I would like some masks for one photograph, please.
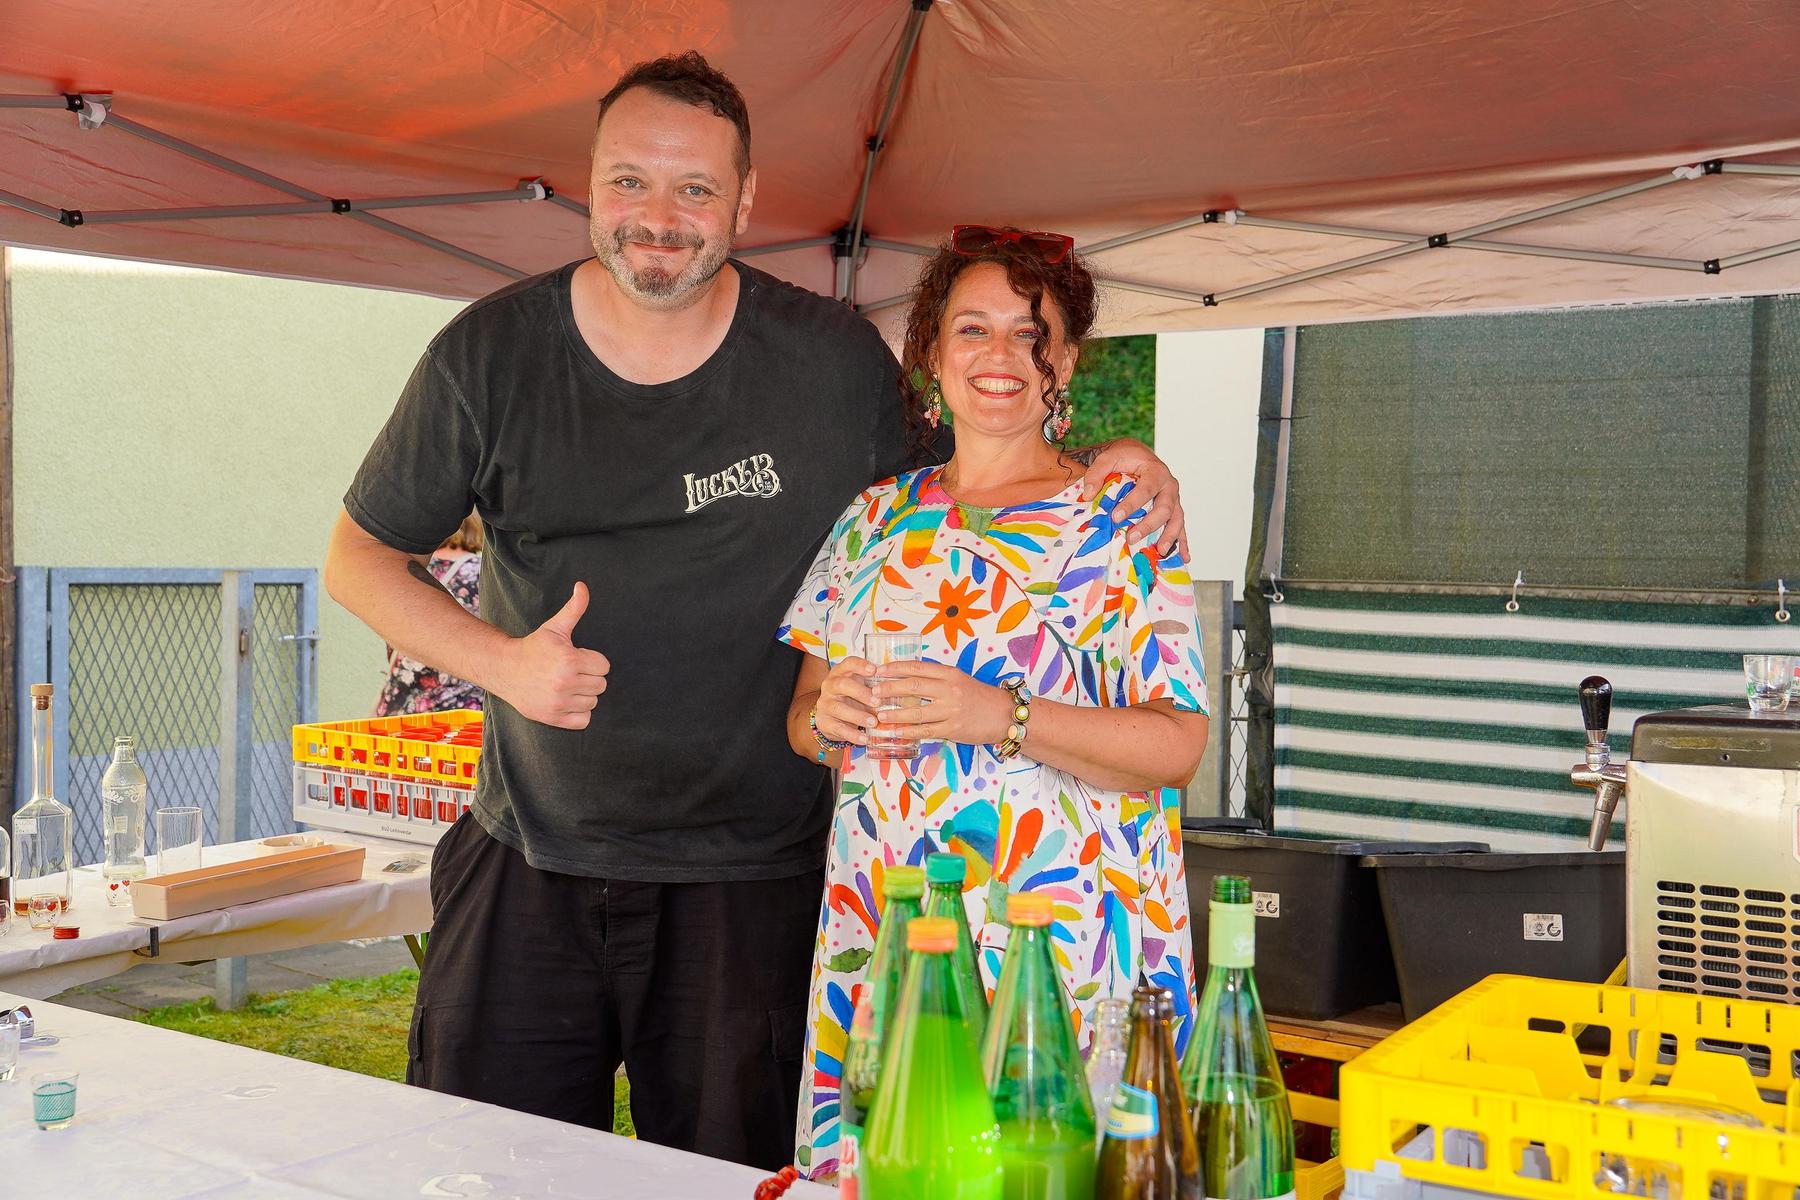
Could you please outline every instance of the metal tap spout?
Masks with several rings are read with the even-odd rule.
[[[1624,791],[1627,777],[1624,764],[1613,764],[1607,736],[1613,689],[1609,681],[1599,676],[1590,676],[1582,681],[1579,690],[1587,741],[1585,760],[1571,768],[1570,779],[1576,786],[1593,788],[1597,793],[1589,836],[1589,850],[1596,851],[1604,850],[1615,810]]]

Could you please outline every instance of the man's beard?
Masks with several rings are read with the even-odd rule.
[[[609,231],[590,224],[590,239],[603,266],[624,291],[646,307],[663,310],[680,310],[698,301],[703,287],[720,271],[732,250],[729,236],[712,243],[693,233],[668,232],[657,236],[642,226],[625,226]],[[634,269],[626,256],[625,245],[629,242],[690,249],[694,253],[686,266],[677,272],[655,265]]]

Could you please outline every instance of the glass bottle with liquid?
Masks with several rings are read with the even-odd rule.
[[[963,893],[968,863],[959,853],[939,852],[926,856],[925,875],[928,891],[924,908],[924,916],[951,919],[956,927],[957,944],[952,959],[957,985],[964,997],[963,1011],[979,1039],[984,1029],[988,1015],[988,999],[976,955]]]
[[[129,884],[146,875],[145,836],[147,792],[147,777],[137,760],[135,738],[121,735],[115,739],[113,756],[100,781],[105,852],[102,874],[107,886],[108,905],[121,906],[130,904]]]
[[[1092,1200],[1094,1179],[1095,1122],[1065,991],[1051,945],[1053,902],[1048,894],[1019,892],[1007,897],[1009,939],[983,1043],[983,1067],[999,1126],[1005,1200]]]
[[[919,866],[888,867],[882,881],[883,904],[866,978],[857,995],[840,1083],[838,1186],[841,1200],[857,1200],[861,1136],[879,1079],[888,1032],[898,1007],[907,958],[907,926],[920,915],[925,873]]]
[[[30,687],[34,781],[33,799],[15,813],[12,826],[13,853],[12,898],[15,915],[27,915],[32,897],[46,893],[59,897],[64,912],[71,906],[73,891],[72,811],[53,797],[52,728],[53,685],[36,683]]]
[[[1102,1133],[1095,1188],[1097,1200],[1204,1200],[1199,1154],[1181,1091],[1172,1033],[1174,997],[1162,988],[1140,987],[1134,990],[1130,1013],[1131,1030],[1125,1075],[1118,1086]]]
[[[1291,1200],[1295,1192],[1294,1141],[1290,1102],[1254,980],[1255,918],[1249,879],[1241,876],[1216,875],[1209,910],[1208,975],[1196,1013],[1197,1024],[1182,1069],[1183,1090],[1194,1111],[1195,1136],[1202,1155],[1208,1200]]]
[[[998,1126],[983,1075],[978,1034],[963,1012],[963,996],[951,967],[957,938],[952,920],[922,916],[908,924],[909,960],[898,1011],[888,1036],[886,1059],[862,1140],[859,1178],[864,1200],[1002,1200],[1003,1182]]]

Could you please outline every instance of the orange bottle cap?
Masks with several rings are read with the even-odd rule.
[[[909,950],[942,953],[952,952],[956,944],[956,928],[953,919],[942,917],[921,917],[909,921],[907,929],[907,945]]]
[[[1007,899],[1007,921],[1012,924],[1035,927],[1049,926],[1053,917],[1053,900],[1047,893],[1010,893]]]

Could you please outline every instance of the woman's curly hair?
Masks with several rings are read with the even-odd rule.
[[[912,437],[915,460],[924,462],[936,437],[925,414],[924,397],[934,379],[930,364],[939,341],[943,319],[955,281],[968,269],[988,262],[1003,266],[1014,293],[1029,301],[1031,315],[1040,335],[1031,352],[1042,379],[1041,398],[1047,415],[1055,409],[1056,393],[1070,381],[1058,378],[1045,350],[1050,332],[1042,310],[1047,296],[1062,317],[1063,339],[1076,349],[1078,355],[1096,320],[1097,292],[1093,276],[1071,251],[1060,263],[1047,263],[1040,255],[1009,241],[973,255],[958,253],[946,241],[920,272],[913,302],[907,314],[901,360],[900,390],[905,422]]]

